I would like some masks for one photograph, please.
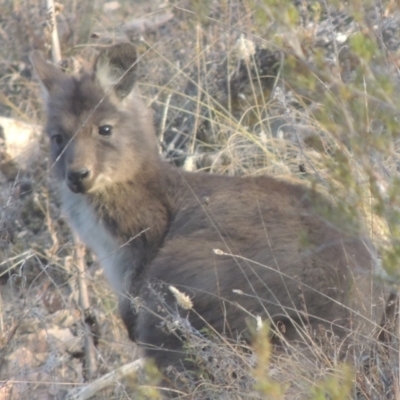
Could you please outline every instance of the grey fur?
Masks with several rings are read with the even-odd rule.
[[[62,188],[63,207],[72,227],[97,255],[104,266],[107,278],[120,296],[121,314],[131,338],[142,344],[148,356],[154,357],[161,369],[173,364],[177,369],[192,367],[185,358],[179,335],[166,333],[158,327],[166,315],[166,310],[187,316],[195,329],[202,329],[205,320],[218,332],[234,338],[246,331],[246,318],[269,318],[274,322],[285,322],[287,339],[298,338],[292,321],[302,324],[305,308],[312,328],[321,324],[344,337],[352,324],[353,332],[367,332],[372,328],[382,300],[373,278],[376,261],[374,249],[364,235],[359,224],[354,225],[322,195],[297,183],[278,180],[269,176],[242,178],[183,172],[160,159],[150,116],[133,87],[135,75],[125,61],[135,62],[134,47],[129,44],[120,44],[102,52],[93,74],[78,78],[66,76],[36,55],[32,57],[37,73],[47,92],[47,120],[46,131],[52,140],[51,153],[55,174]],[[192,299],[195,312],[176,308],[176,300],[167,288],[173,285]],[[88,176],[76,183],[67,180],[69,171],[89,170]],[[110,85],[117,75],[125,77],[124,85]],[[140,299],[141,308],[137,311],[132,305],[132,299]],[[112,128],[111,136],[104,136],[108,126]],[[103,77],[95,76],[101,69]]]

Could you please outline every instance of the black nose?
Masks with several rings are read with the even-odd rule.
[[[75,184],[79,184],[86,179],[89,175],[89,170],[85,168],[77,171],[69,171],[67,175],[67,178],[70,183]]]
[[[85,187],[84,183],[85,179],[89,177],[90,172],[88,169],[84,168],[83,169],[74,171],[74,170],[68,172],[67,175],[67,183],[69,187],[73,192],[77,193],[81,193],[85,192]]]

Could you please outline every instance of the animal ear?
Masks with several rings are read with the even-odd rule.
[[[35,71],[41,82],[43,96],[45,100],[48,100],[49,95],[67,79],[66,75],[58,68],[54,65],[50,63],[46,62],[39,51],[33,51],[30,55],[30,59]]]
[[[121,43],[103,50],[100,54],[95,65],[95,78],[98,83],[107,94],[111,89],[117,96],[121,100],[127,96],[132,90],[136,80],[136,62],[137,58],[135,46],[130,43]]]

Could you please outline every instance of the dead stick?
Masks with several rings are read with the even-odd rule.
[[[61,62],[61,53],[58,33],[56,21],[56,12],[54,2],[54,0],[46,0],[47,8],[47,13],[51,29],[51,35],[52,47],[51,45],[52,53],[52,59],[53,63],[58,64]]]
[[[136,373],[143,367],[144,363],[144,359],[139,359],[135,361],[120,367],[85,386],[80,388],[75,388],[69,391],[64,400],[85,400],[95,396],[98,392],[119,381],[125,377]]]
[[[86,321],[86,316],[89,312],[90,306],[89,296],[85,277],[86,273],[85,268],[85,247],[75,235],[74,240],[76,252],[76,263],[78,270],[79,300],[82,313],[82,317],[85,334],[84,342],[85,354],[85,365],[87,372],[86,379],[90,379],[96,376],[98,371],[97,360],[97,354],[90,327]]]

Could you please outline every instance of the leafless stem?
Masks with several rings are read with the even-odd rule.
[[[59,40],[57,26],[56,21],[54,0],[46,0],[48,18],[51,28],[52,55],[52,59],[53,63],[58,64],[61,62],[61,53]]]
[[[74,237],[76,252],[76,263],[78,270],[79,300],[82,312],[83,324],[85,328],[85,338],[84,342],[85,352],[85,363],[87,374],[87,379],[90,379],[96,376],[98,371],[96,348],[95,348],[93,335],[91,333],[91,327],[86,320],[86,316],[89,312],[90,308],[90,302],[85,277],[85,263],[84,259],[85,255],[85,248],[78,238]]]
[[[120,380],[124,377],[134,374],[143,367],[144,363],[144,359],[142,358],[118,368],[115,370],[105,375],[93,382],[83,387],[70,390],[65,399],[66,400],[85,400],[90,398],[96,395],[100,391]]]

